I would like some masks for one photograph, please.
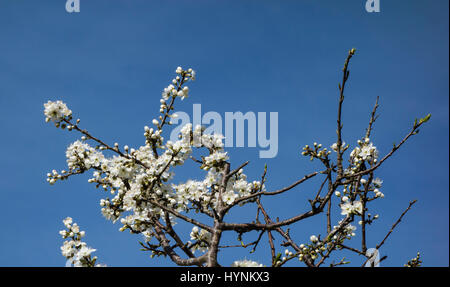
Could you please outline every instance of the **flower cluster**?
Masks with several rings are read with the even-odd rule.
[[[347,144],[344,142],[342,142],[340,151],[343,152],[348,149],[349,145],[345,145]],[[332,143],[331,149],[336,152],[338,152],[338,145],[339,144],[335,143],[333,145]]]
[[[176,71],[177,76],[173,79],[171,84],[163,90],[162,94],[161,109],[165,109],[165,101],[172,97],[174,98],[177,97],[181,98],[181,100],[188,96],[189,88],[185,85],[181,90],[179,87],[189,80],[195,80],[196,75],[195,71],[190,68],[184,71],[182,67],[177,67]]]
[[[356,235],[355,233],[356,227],[350,224],[344,224],[342,219],[337,226],[333,226],[332,230],[330,234],[326,239],[322,240],[318,236],[314,235],[310,236],[311,243],[307,244],[300,244],[299,247],[301,250],[298,256],[299,261],[303,261],[307,257],[313,260],[325,255],[324,254],[325,251],[338,247],[342,244],[345,239],[350,239]],[[295,255],[288,250],[285,250],[285,254],[291,258]],[[283,257],[283,261],[287,260],[287,257]],[[331,234],[335,234],[332,237]]]
[[[354,148],[350,155],[351,158],[353,163],[358,166],[364,162],[365,161],[369,162],[370,163],[376,163],[378,158],[378,151],[375,146],[371,143],[369,138],[364,138],[364,141],[358,140],[358,146]]]
[[[280,245],[295,250],[295,253],[287,249],[272,258],[272,266],[281,266],[288,261],[297,258],[308,266],[321,266],[334,250],[346,249],[367,257],[370,265],[379,259],[378,249],[366,249],[365,227],[378,218],[378,214],[372,217],[367,208],[369,202],[385,195],[380,191],[383,181],[374,177],[374,171],[410,136],[416,134],[420,125],[429,120],[430,115],[414,123],[413,129],[407,137],[378,163],[378,151],[369,138],[376,112],[377,102],[374,108],[366,135],[350,153],[348,166],[344,167],[343,154],[349,147],[341,138],[340,114],[344,88],[349,74],[347,66],[356,49],[351,49],[343,69],[344,75],[340,90],[337,142],[331,145],[330,150],[315,142],[312,147],[306,145],[301,154],[320,161],[327,170],[314,172],[291,185],[274,192],[266,192],[264,184],[267,170],[267,165],[260,181],[248,180],[242,169],[248,162],[232,170],[228,154],[224,149],[223,136],[218,134],[208,134],[203,126],[188,123],[179,129],[178,139],[164,140],[165,127],[173,124],[175,100],[183,100],[192,93],[186,84],[196,78],[195,70],[176,67],[176,75],[160,94],[159,116],[150,121],[153,127],[144,126],[145,144],[134,148],[124,145],[122,150],[117,142],[111,146],[79,127],[80,120],[72,121],[72,111],[61,101],[44,103],[45,121],[51,121],[59,128],[80,132],[82,137],[68,146],[66,151],[67,169],[60,172],[54,170],[46,175],[50,185],[74,175],[92,171],[92,176],[88,181],[108,194],[100,200],[101,212],[107,220],[121,223],[119,230],[144,235],[145,243],[139,242],[145,251],[152,251],[152,256],[169,256],[177,265],[218,266],[217,253],[219,249],[238,246],[234,245],[219,246],[221,232],[230,231],[238,232],[238,240],[244,248],[252,245],[254,253],[263,234],[271,230],[286,239]],[[281,221],[277,218],[276,223],[269,218],[260,200],[261,196],[280,194],[292,189],[306,180],[320,174],[327,175],[314,199],[309,200],[312,209],[298,215]],[[63,222],[67,229],[60,232],[65,241],[60,250],[70,266],[96,266],[97,257],[90,256],[96,250],[88,247],[82,240],[86,233],[68,217]],[[328,202],[326,236],[312,235],[309,243],[297,245],[290,237],[288,225],[306,218],[322,213]],[[256,220],[249,223],[228,223],[223,219],[233,207],[251,202],[257,202]],[[181,181],[174,181],[175,170],[191,159],[201,170],[203,177]],[[190,241],[184,242],[174,229],[176,218],[194,225],[190,234]],[[356,227],[350,224],[358,220],[363,229],[361,251],[348,245],[344,245],[344,241],[355,236]],[[331,226],[333,196],[338,197],[341,215],[346,216],[335,226]],[[232,267],[262,267],[260,263],[244,259],[233,263]],[[258,239],[248,244],[243,244],[242,235],[252,231],[260,231]],[[411,259],[405,266],[421,266],[419,253],[416,258]],[[209,227],[198,218],[207,218],[215,224]],[[275,251],[272,234],[268,235],[273,255]],[[337,152],[337,164],[333,163],[331,157],[332,151]],[[190,258],[184,259],[178,255],[178,249]],[[196,257],[193,253],[198,250],[207,253]],[[264,215],[266,224],[260,222],[260,214]],[[329,189],[324,197],[322,192],[324,187]],[[333,266],[349,263],[342,260]],[[199,156],[192,154],[197,150],[201,150]],[[398,222],[410,208],[414,201],[401,216]],[[391,231],[377,247],[381,246]]]
[[[299,247],[301,251],[298,255],[299,262],[304,260],[306,256],[308,256],[313,260],[317,259],[321,254],[323,252],[328,249],[327,248],[327,244],[320,241],[320,238],[313,234],[310,238],[311,243],[309,244],[300,244]]]
[[[343,197],[343,202],[341,205],[341,215],[350,215],[354,214],[358,215],[362,214],[362,211],[363,207],[361,201],[356,201],[350,202],[348,198],[347,197]]]
[[[200,250],[202,252],[206,252],[209,246],[211,238],[211,233],[206,230],[203,229],[199,230],[199,228],[195,226],[194,226],[190,234],[190,239],[196,241],[192,244],[191,249],[195,252],[196,250]]]
[[[337,224],[339,225],[333,226],[332,232],[333,231],[339,231],[331,238],[334,242],[341,243],[342,243],[344,239],[350,239],[356,235],[355,230],[356,232],[356,227],[350,224],[347,224],[343,225],[343,220],[342,220]]]
[[[60,234],[64,240],[68,238],[71,240],[66,240],[61,247],[61,251],[63,256],[67,258],[66,266],[83,267],[98,267],[105,266],[100,264],[96,264],[97,256],[91,257],[91,253],[95,252],[96,250],[89,247],[81,239],[85,236],[85,232],[81,231],[77,223],[73,223],[72,218],[68,217],[62,221],[67,229],[65,230],[61,230]]]
[[[231,205],[237,200],[258,191],[265,191],[265,186],[258,181],[249,182],[242,169],[230,177],[225,188],[219,193],[219,187],[224,176],[223,169],[228,157],[224,149],[223,136],[218,134],[204,134],[204,127],[187,124],[180,130],[178,141],[165,141],[162,136],[164,124],[169,124],[168,119],[175,116],[171,114],[174,99],[178,98],[182,99],[188,96],[189,89],[185,84],[190,80],[195,80],[195,73],[192,69],[184,70],[180,66],[176,70],[177,76],[162,94],[160,110],[162,116],[152,121],[156,128],[144,127],[145,145],[135,148],[125,145],[122,152],[116,142],[112,148],[83,131],[83,137],[69,145],[66,152],[68,170],[59,173],[55,170],[47,174],[47,180],[51,184],[75,174],[93,171],[93,176],[87,181],[108,192],[112,195],[100,200],[101,211],[105,218],[114,222],[118,221],[122,224],[120,231],[128,230],[132,233],[143,234],[147,243],[154,238],[154,221],[161,219],[165,220],[172,212],[188,212],[192,210],[208,214],[214,213],[221,202],[224,206]],[[200,168],[207,173],[203,180],[189,180],[183,183],[173,183],[174,168],[183,164],[191,155],[194,148],[205,148],[209,153],[202,158]],[[63,102],[56,102],[60,112],[56,113],[50,111],[52,105],[46,106],[46,116],[59,121],[65,119],[69,130],[82,130],[78,127],[79,121],[73,125],[68,118],[64,118],[71,113]],[[195,227],[190,236],[197,241],[191,249],[206,251],[211,234],[205,230],[196,231]],[[238,202],[243,205],[255,198]],[[174,219],[169,216],[170,224],[175,224]],[[97,146],[91,146],[89,141],[95,141]],[[71,245],[67,245],[64,250],[69,250]],[[112,151],[112,156],[106,153]]]
[[[383,198],[384,194],[380,191],[383,181],[382,180],[378,178],[374,179],[368,184],[367,183],[367,179],[363,178],[360,181],[360,185],[352,185],[345,184],[342,192],[340,191],[335,191],[335,195],[338,197],[341,197],[342,202],[346,202],[349,201],[349,197],[352,197],[360,191],[360,187],[361,185],[363,190],[367,189],[368,192],[371,191],[375,194],[373,195],[375,196],[367,198],[367,202],[378,198]]]
[[[104,161],[104,155],[100,152],[89,146],[88,144],[81,141],[77,140],[68,147],[66,151],[67,164],[70,171],[81,169],[89,169],[92,167],[99,168]]]
[[[223,175],[218,172],[214,169],[208,171],[208,173],[203,181],[189,180],[185,183],[172,186],[176,192],[177,200],[177,210],[187,210],[189,203],[195,203],[196,206],[205,209],[211,208],[215,209],[219,202],[219,193],[217,189]],[[233,204],[235,200],[249,195],[261,189],[264,190],[265,188],[259,181],[247,182],[245,174],[240,170],[236,175],[229,179],[225,191],[222,195],[222,202],[227,205]]]
[[[66,104],[59,100],[55,102],[51,101],[49,101],[44,104],[44,113],[46,117],[46,122],[52,121],[56,124],[59,124],[62,120],[66,118],[70,118],[72,114],[72,111],[68,108]]]

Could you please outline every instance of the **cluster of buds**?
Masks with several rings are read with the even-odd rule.
[[[54,169],[51,173],[47,173],[47,179],[46,179],[48,183],[52,185],[56,183],[57,180],[61,180],[63,177],[64,176],[60,174],[55,170]],[[63,170],[61,173],[65,173],[67,172]]]
[[[320,160],[327,160],[329,154],[330,156],[331,152],[332,151],[328,151],[327,148],[320,149],[322,148],[322,144],[318,144],[315,142],[314,141],[313,148],[312,148],[308,145],[307,145],[303,148],[303,152],[301,154],[304,156],[310,156],[310,157],[311,162],[314,158],[316,158]]]
[[[335,193],[335,194],[337,197],[341,197],[341,201],[344,202],[346,202],[350,199],[348,198],[354,196],[355,192],[353,192],[353,187],[354,186],[345,184],[343,188],[342,192],[336,190]]]
[[[188,78],[192,80],[195,80],[196,78],[196,73],[193,69],[189,68],[188,70],[183,70],[183,68],[181,67],[177,67],[176,71],[174,71],[178,74]]]
[[[153,143],[157,143],[162,144],[163,138],[162,136],[161,138],[161,129],[160,129],[158,120],[154,119],[153,122],[157,127],[156,131],[152,128],[150,128],[147,126],[144,127],[144,135],[146,139],[146,145],[150,145]]]
[[[196,75],[195,71],[190,68],[187,70],[185,70],[181,67],[177,67],[176,71],[177,76],[173,79],[171,84],[164,89],[162,93],[161,109],[160,112],[168,111],[167,106],[165,102],[170,98],[178,97],[182,100],[188,96],[189,88],[186,86],[182,87],[187,81],[191,80],[195,80],[195,75]]]
[[[298,256],[299,261],[303,261],[307,256],[313,260],[317,259],[326,249],[327,251],[327,244],[325,244],[321,241],[320,240],[320,235],[318,238],[316,235],[312,235],[310,238],[311,243],[309,244],[300,244],[299,246],[301,250],[300,254]]]
[[[375,194],[376,199],[377,198],[384,198],[384,194],[380,191],[378,191],[380,190],[376,188],[373,190]]]
[[[281,263],[286,261],[293,257],[294,257],[294,253],[288,249],[285,249],[284,254],[285,256],[282,257],[281,260],[277,260],[276,264],[274,264],[276,265],[274,266],[282,264]]]
[[[413,258],[407,262],[404,266],[407,267],[420,267],[422,262],[420,259],[420,252],[418,252],[416,257],[414,258]]]

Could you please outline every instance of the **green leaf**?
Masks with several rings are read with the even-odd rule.
[[[419,121],[419,125],[420,124],[427,122],[431,117],[431,114],[428,114],[428,115],[423,118],[422,117]]]
[[[275,258],[274,261],[274,263],[280,261],[282,254],[280,253],[278,253]]]

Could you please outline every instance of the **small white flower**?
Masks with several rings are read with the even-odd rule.
[[[383,182],[380,178],[377,178],[373,180],[372,183],[373,183],[375,187],[379,188],[381,187]]]
[[[53,101],[48,101],[48,102],[44,104],[44,113],[46,117],[46,121],[50,121],[51,120],[55,122],[59,122],[66,117],[70,116],[72,115],[72,111],[68,108],[66,104],[61,101],[51,102]]]
[[[63,224],[67,227],[71,225],[73,221],[74,220],[70,217],[68,217],[63,220]]]
[[[343,203],[341,206],[341,214],[344,215],[357,214],[361,214],[362,212],[362,203],[359,201],[354,201],[353,203],[347,202]]]

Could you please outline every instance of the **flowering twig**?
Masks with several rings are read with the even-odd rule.
[[[66,152],[68,171],[53,171],[46,176],[50,184],[92,170],[94,176],[87,181],[110,192],[114,198],[106,197],[100,201],[102,214],[109,220],[122,223],[120,230],[143,235],[146,243],[140,242],[143,251],[150,251],[152,256],[167,256],[176,264],[182,266],[220,266],[219,250],[224,248],[253,246],[251,253],[255,252],[263,235],[267,232],[270,249],[271,266],[280,267],[296,257],[308,267],[320,267],[338,250],[345,249],[366,257],[366,262],[373,259],[367,248],[367,227],[379,217],[369,214],[368,203],[385,196],[380,190],[382,181],[374,175],[375,171],[413,135],[417,134],[420,126],[429,120],[431,115],[415,121],[411,130],[400,143],[380,160],[376,148],[370,138],[373,125],[377,118],[378,96],[373,108],[365,135],[349,155],[348,167],[344,167],[344,152],[351,146],[343,141],[342,114],[345,88],[349,77],[349,64],[356,50],[351,48],[344,64],[342,81],[339,85],[339,97],[337,121],[337,142],[332,145],[330,150],[315,142],[311,147],[306,144],[301,154],[322,162],[325,169],[307,174],[290,185],[274,191],[267,191],[265,186],[267,169],[266,165],[260,181],[249,181],[243,170],[249,166],[248,160],[231,170],[228,153],[224,151],[223,136],[216,134],[204,134],[204,127],[187,124],[181,128],[178,141],[167,141],[162,136],[164,128],[172,124],[169,119],[176,117],[172,113],[177,98],[182,100],[190,94],[186,83],[195,79],[195,70],[178,67],[175,71],[177,75],[162,93],[159,117],[151,122],[155,128],[144,127],[145,145],[135,149],[124,146],[122,151],[116,142],[113,147],[79,127],[80,120],[72,122],[72,111],[61,101],[44,103],[46,121],[54,123],[56,127],[81,132],[82,138],[69,146]],[[273,221],[261,201],[268,196],[279,196],[320,174],[325,176],[318,189],[314,189],[309,200],[310,208],[296,212],[294,216],[281,220],[272,213]],[[72,265],[95,266],[96,258],[89,255],[96,250],[87,248],[81,241],[82,234],[71,220],[66,219],[65,224],[68,230],[62,233],[64,238],[72,238],[61,249]],[[306,219],[323,213],[326,207],[326,234],[311,235],[309,243],[297,244],[290,234],[291,226]],[[176,167],[184,164],[186,160],[194,160],[206,174],[202,180],[191,179],[178,184],[174,179]],[[229,222],[225,217],[235,206],[256,206],[256,219],[252,222]],[[358,220],[361,227],[361,249],[346,244],[356,235],[352,222]],[[175,226],[177,220],[193,226],[190,235],[191,241],[187,241]],[[221,244],[224,232],[236,232],[241,245]],[[380,248],[415,202],[413,200],[376,248]],[[257,238],[245,245],[242,240],[242,235],[257,230]],[[237,260],[232,266],[263,266],[250,260]],[[286,257],[276,251],[275,237],[281,237]],[[337,225],[331,226],[336,206],[342,217]],[[208,155],[197,158],[192,154],[198,150],[204,150]],[[420,265],[420,258],[410,261],[408,265]],[[208,218],[208,223],[195,215],[197,212]],[[330,266],[347,264],[344,258]],[[96,147],[89,146],[88,140],[95,141]],[[103,151],[113,151],[112,156],[106,156]],[[333,161],[332,151],[336,152],[336,162]],[[309,190],[305,188],[301,191],[307,195]],[[264,222],[259,221],[260,213],[264,218]],[[339,200],[338,204],[332,204],[332,200]],[[378,261],[386,260],[386,255]],[[195,255],[200,250],[203,254]]]

